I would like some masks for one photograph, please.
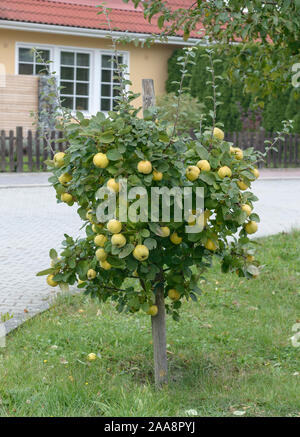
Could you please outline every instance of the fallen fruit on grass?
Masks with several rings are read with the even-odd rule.
[[[95,353],[92,353],[88,354],[88,359],[89,361],[93,361],[96,360],[97,357]]]

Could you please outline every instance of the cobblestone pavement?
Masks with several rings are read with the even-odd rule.
[[[58,205],[52,188],[46,187],[30,188],[22,188],[0,189],[0,215],[1,219],[0,236],[0,276],[2,280],[0,291],[0,314],[8,313],[18,317],[7,324],[12,327],[21,318],[25,318],[34,314],[40,310],[46,308],[56,290],[46,286],[45,277],[36,277],[35,275],[38,271],[48,268],[50,263],[49,252],[51,248],[60,248],[60,244],[64,237],[64,233],[74,236],[78,236],[81,223],[75,209],[62,204]]]
[[[7,330],[11,329],[23,320],[46,308],[55,294],[55,290],[49,288],[45,282],[45,277],[35,277],[36,272],[49,267],[49,248],[59,248],[65,232],[74,237],[79,236],[79,230],[81,223],[75,209],[62,204],[58,205],[52,188],[46,186],[47,178],[43,175],[28,177],[13,175],[8,183],[4,176],[0,174],[0,215],[1,219],[0,236],[0,275],[1,279],[0,298],[0,314],[8,313],[14,315],[13,319],[7,323]],[[259,231],[255,236],[260,236],[274,234],[281,231],[289,231],[292,227],[300,228],[300,178],[298,179],[273,179],[259,180],[253,184],[254,193],[260,198],[255,209],[261,216]],[[37,183],[44,186],[32,187],[32,183]],[[12,185],[18,185],[14,188],[7,188]]]

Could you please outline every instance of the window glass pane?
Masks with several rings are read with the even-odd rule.
[[[77,68],[77,72],[76,79],[82,81],[88,81],[89,79],[89,69]]]
[[[111,95],[111,85],[102,85],[101,88],[101,96],[104,97],[110,97]]]
[[[74,68],[70,67],[61,67],[61,79],[65,79],[72,80],[74,79]]]
[[[104,111],[109,111],[111,109],[110,106],[111,100],[109,99],[101,99],[101,110]]]
[[[19,61],[28,62],[32,62],[34,61],[34,57],[32,49],[28,48],[20,48],[19,51]]]
[[[109,82],[110,84],[111,80],[111,70],[102,70],[102,82]]]
[[[80,66],[89,66],[89,54],[79,53],[77,55],[77,65]]]
[[[88,98],[76,98],[76,110],[88,110]]]
[[[29,75],[33,75],[33,64],[19,64],[19,74]]]
[[[102,55],[102,68],[112,68],[112,57],[109,55]]]
[[[50,51],[48,50],[42,50],[38,49],[37,52],[39,53],[35,55],[36,61],[38,63],[44,63],[50,60]]]
[[[77,83],[76,88],[76,95],[79,95],[88,96],[89,92],[88,91],[88,84],[81,83]]]
[[[61,52],[61,64],[64,65],[74,65],[74,60],[75,56],[74,53],[70,52]]]
[[[61,90],[61,94],[64,95],[73,95],[74,93],[74,83],[72,82],[61,82],[61,87],[64,87]]]
[[[70,109],[74,109],[73,104],[73,97],[63,97],[62,100],[62,106]]]

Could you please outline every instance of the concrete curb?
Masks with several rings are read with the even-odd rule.
[[[9,189],[26,188],[40,188],[51,187],[51,185],[49,184],[26,184],[24,185],[0,185],[0,189]]]
[[[29,313],[19,314],[13,317],[9,320],[3,323],[5,329],[6,335],[17,328],[21,325],[27,321],[48,310],[55,305],[56,298],[60,295],[67,294],[71,294],[73,295],[82,293],[85,290],[79,289],[74,288],[69,290],[70,291],[65,293],[61,291],[57,292],[54,296],[49,296],[49,302],[42,303],[39,308]]]
[[[19,314],[15,316],[11,319],[5,322],[4,321],[4,326],[6,333],[6,335],[30,319],[47,310],[51,308],[51,303],[46,303],[41,305],[39,309],[29,314]]]

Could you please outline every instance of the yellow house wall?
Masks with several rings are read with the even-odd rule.
[[[43,33],[0,29],[0,64],[3,64],[8,75],[12,75],[16,74],[15,68],[16,42],[27,43],[76,47],[80,48],[101,49],[111,49],[111,42],[107,39]],[[120,45],[120,50],[129,51],[130,75],[130,79],[132,82],[132,92],[141,93],[141,82],[143,78],[153,78],[155,86],[155,92],[157,96],[165,94],[165,84],[167,77],[167,61],[176,47],[172,45],[157,44],[149,48],[136,47],[132,44]],[[135,105],[141,106],[141,98],[135,101]]]

